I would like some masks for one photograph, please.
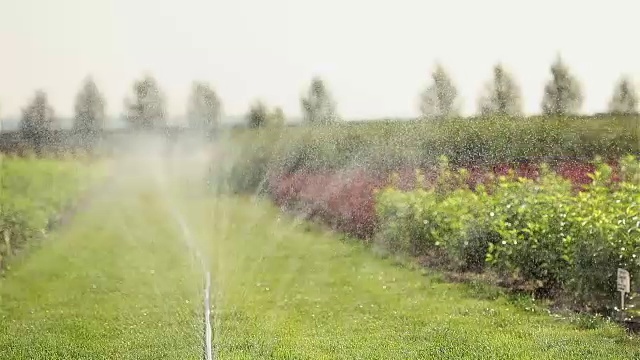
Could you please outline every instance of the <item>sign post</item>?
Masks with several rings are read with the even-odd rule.
[[[624,320],[624,305],[625,293],[630,293],[630,276],[628,271],[620,268],[617,268],[617,289],[620,293],[621,297],[621,305],[620,310],[621,316],[621,320]]]

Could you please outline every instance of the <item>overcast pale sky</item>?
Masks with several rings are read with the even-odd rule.
[[[338,105],[338,111],[345,117],[415,116],[418,112],[417,96],[427,83],[435,61],[441,61],[452,76],[461,94],[466,114],[475,112],[479,93],[491,75],[491,67],[499,60],[515,75],[523,91],[527,112],[538,112],[544,84],[549,77],[549,66],[559,52],[583,85],[586,97],[584,112],[605,110],[615,82],[623,72],[636,79],[640,69],[640,45],[636,43],[638,4],[633,0],[586,1],[560,0],[512,1],[506,0],[226,0],[0,0],[0,117],[16,117],[38,88],[46,90],[59,116],[72,116],[75,96],[85,75],[92,74],[107,99],[109,115],[117,116],[122,112],[124,96],[129,95],[133,80],[148,72],[156,77],[167,97],[170,116],[182,115],[193,79],[208,81],[217,90],[228,114],[244,114],[253,98],[262,98],[271,105],[279,105],[290,115],[300,114],[299,98],[313,75],[323,76]]]

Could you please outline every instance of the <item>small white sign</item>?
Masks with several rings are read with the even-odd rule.
[[[618,268],[617,271],[617,290],[621,292],[629,293],[630,291],[630,276],[628,271],[623,269]]]

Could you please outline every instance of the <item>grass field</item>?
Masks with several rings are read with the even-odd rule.
[[[90,165],[78,159],[48,159],[44,158],[36,159],[6,157],[0,153],[0,273],[9,268],[12,257],[21,253],[23,248],[27,247],[43,238],[47,229],[51,228],[58,224],[80,200],[83,194],[87,192],[92,185],[98,183],[104,174],[106,169],[103,163],[97,162]]]
[[[0,359],[198,359],[202,357],[203,310],[202,305],[203,270],[187,244],[192,241],[206,259],[213,278],[214,352],[219,359],[574,359],[596,358],[627,359],[640,357],[639,340],[627,337],[621,328],[598,322],[590,330],[514,303],[490,289],[443,282],[440,275],[396,265],[392,260],[376,257],[368,248],[284,215],[265,200],[207,194],[199,179],[182,171],[148,167],[145,160],[119,169],[121,174],[79,214],[15,264],[0,283]],[[189,178],[178,178],[166,174],[181,174]]]
[[[171,358],[180,359],[198,359],[201,351],[200,331],[201,327],[200,277],[182,245],[176,227],[166,220],[170,217],[164,208],[157,206],[158,199],[153,191],[146,190],[139,184],[113,184],[111,190],[100,195],[69,224],[51,236],[42,244],[20,260],[0,283],[0,359],[112,359],[116,358],[145,359]]]

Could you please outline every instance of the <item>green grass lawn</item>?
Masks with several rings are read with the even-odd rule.
[[[197,359],[202,357],[202,270],[185,243],[194,240],[207,259],[213,279],[213,315],[215,351],[218,359],[621,359],[640,358],[640,341],[627,337],[621,329],[607,323],[588,330],[539,312],[531,312],[500,297],[480,296],[467,285],[445,283],[440,276],[406,268],[375,256],[369,249],[285,216],[267,202],[237,197],[218,197],[206,193],[200,183],[156,182],[142,176],[134,180],[124,177],[91,202],[91,206],[19,261],[0,283],[0,359]],[[190,234],[182,232],[176,215],[184,219]]]
[[[166,209],[159,205],[156,192],[138,184],[114,184],[111,190],[100,195],[70,223],[22,258],[0,282],[0,359],[200,359],[202,344],[202,282],[199,267],[193,263],[179,237],[178,228],[171,222]]]

